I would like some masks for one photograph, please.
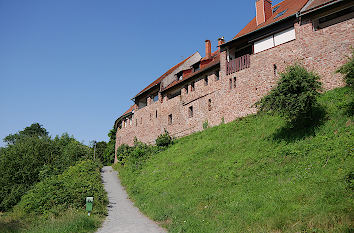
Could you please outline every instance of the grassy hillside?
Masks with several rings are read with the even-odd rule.
[[[354,166],[353,150],[354,146],[354,120],[348,109],[351,97],[349,88],[340,88],[321,95],[320,102],[323,107],[317,123],[312,126],[299,130],[287,128],[285,123],[280,117],[265,115],[251,116],[209,129],[177,140],[174,145],[150,158],[138,173],[124,167],[118,167],[122,181],[127,188],[129,194],[143,212],[169,229],[170,232],[309,232],[353,232],[353,188]]]

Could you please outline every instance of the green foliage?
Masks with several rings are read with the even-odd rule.
[[[13,144],[1,149],[0,154],[0,170],[2,174],[0,177],[0,211],[8,211],[20,200],[22,195],[32,187],[36,183],[46,178],[62,173],[68,167],[74,164],[79,160],[89,158],[92,154],[91,149],[72,138],[65,134],[60,137],[56,136],[53,140],[46,136],[42,137],[30,136],[23,136]],[[17,135],[23,135],[22,131]],[[32,131],[26,131],[27,128],[23,131],[30,132]],[[41,131],[46,133],[46,130]]]
[[[1,173],[0,180],[0,211],[8,210],[18,202],[23,194],[35,183],[39,181],[39,174],[43,166],[50,158],[48,155],[50,155],[53,148],[50,140],[46,138],[30,137],[17,142],[16,145],[11,145],[1,150],[0,163],[0,169]]]
[[[15,134],[11,134],[7,136],[2,140],[9,145],[13,145],[18,141],[25,138],[30,137],[46,137],[48,136],[48,132],[47,131],[43,126],[38,123],[33,123],[31,126],[27,127],[22,131],[19,131],[19,132]]]
[[[164,224],[170,232],[348,232],[352,231],[353,196],[354,137],[354,119],[345,113],[351,89],[342,87],[319,96],[318,102],[325,108],[327,115],[323,122],[315,127],[296,129],[288,129],[286,121],[276,115],[263,114],[245,117],[241,120],[214,127],[177,140],[165,150],[149,157],[138,173],[127,166],[115,166],[119,171],[119,175],[130,196],[141,210],[151,218]]]
[[[105,165],[110,165],[114,162],[115,150],[115,141],[111,141],[107,143],[107,146],[103,154],[103,159],[102,163]]]
[[[209,128],[209,125],[208,120],[205,120],[203,123],[203,129],[205,129]]]
[[[286,72],[280,74],[281,78],[278,83],[277,87],[271,90],[271,92],[256,104],[260,111],[269,112],[274,112],[278,113],[286,119],[292,124],[304,121],[304,120],[311,119],[311,114],[313,109],[317,104],[317,98],[321,89],[321,84],[319,81],[320,77],[312,72],[308,72],[304,67],[296,64],[287,68]]]
[[[167,130],[165,129],[164,133],[158,136],[156,140],[155,141],[157,146],[164,147],[170,146],[169,145],[173,142],[172,138]]]
[[[347,86],[354,88],[354,50],[352,47],[352,54],[351,58],[349,58],[347,63],[340,67],[337,71],[337,73],[340,73],[344,75],[344,80]]]
[[[102,214],[106,213],[105,207],[107,203],[106,194],[101,183],[100,170],[99,165],[95,162],[88,160],[78,162],[76,165],[70,167],[61,174],[56,176],[53,176],[38,183],[28,192],[24,195],[19,203],[15,208],[15,210],[22,210],[27,213],[46,214],[50,213],[59,214],[60,212],[69,208],[78,209],[84,208],[85,202],[85,198],[88,196],[94,196],[94,204],[93,213],[97,213]]]
[[[130,155],[132,148],[125,144],[123,144],[117,148],[117,157],[118,163],[122,164],[123,166],[125,162],[125,158],[126,158]]]
[[[115,129],[114,127],[109,131],[108,136],[110,140],[111,141],[115,141],[116,139],[116,135],[117,129]]]
[[[107,164],[105,160],[105,158],[104,153],[107,147],[107,143],[104,141],[100,141],[102,142],[97,142],[96,145],[96,152],[95,150],[96,158],[98,159],[105,165]]]

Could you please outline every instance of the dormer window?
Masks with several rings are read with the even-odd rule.
[[[193,72],[195,72],[199,70],[200,70],[200,62],[197,62],[199,63],[195,63],[192,67],[193,67]]]
[[[183,79],[183,71],[181,71],[176,74],[177,76],[177,80],[179,81]]]

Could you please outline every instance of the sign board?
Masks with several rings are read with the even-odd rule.
[[[86,210],[89,212],[91,212],[93,208],[93,197],[86,197]]]

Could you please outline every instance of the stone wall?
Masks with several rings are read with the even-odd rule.
[[[203,129],[203,123],[207,120],[210,126],[215,126],[223,122],[229,122],[244,116],[255,113],[254,103],[267,94],[276,84],[279,78],[279,73],[284,71],[286,67],[297,62],[320,75],[325,90],[331,89],[342,86],[343,82],[340,75],[335,73],[338,67],[346,62],[347,58],[351,53],[350,46],[354,45],[354,32],[353,28],[354,18],[316,31],[313,30],[311,19],[307,19],[294,25],[297,39],[250,56],[251,67],[226,76],[226,52],[220,53],[220,66],[207,73],[209,85],[205,85],[204,75],[196,77],[195,91],[191,91],[189,84],[188,95],[182,87],[182,95],[169,100],[158,101],[134,112],[133,119],[133,125],[117,130],[117,146],[123,144],[132,145],[134,137],[145,143],[154,143],[156,138],[167,129],[174,137],[181,137]],[[193,106],[193,117],[189,116],[188,110],[189,106]],[[220,79],[216,80],[215,71],[220,69]],[[172,124],[168,124],[168,117],[172,113],[173,120]],[[236,77],[236,86],[233,84]],[[276,64],[276,72],[274,69]]]

